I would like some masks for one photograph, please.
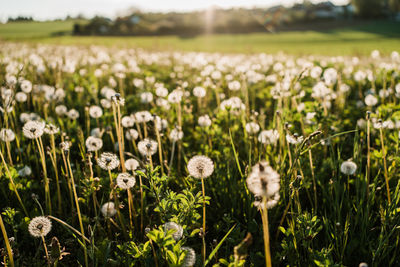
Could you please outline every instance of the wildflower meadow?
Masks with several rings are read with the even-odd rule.
[[[398,52],[381,53],[379,47],[367,56],[333,56],[270,54],[236,54],[166,51],[105,47],[100,44],[84,46],[3,42],[0,47],[0,159],[0,252],[2,265],[9,266],[148,266],[154,267],[203,266],[400,266],[400,182],[399,178],[400,96],[400,56]]]

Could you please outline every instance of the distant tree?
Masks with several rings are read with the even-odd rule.
[[[366,18],[375,18],[379,17],[383,15],[383,11],[385,4],[385,0],[351,0],[354,5],[356,9],[356,11],[359,17]]]
[[[16,22],[29,21],[33,21],[33,19],[34,18],[30,17],[19,16],[14,18],[10,17],[8,18],[7,22]]]
[[[390,11],[395,13],[400,12],[400,0],[389,0],[389,3]]]

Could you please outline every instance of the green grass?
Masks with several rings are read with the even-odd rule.
[[[234,35],[225,34],[193,37],[194,38],[182,38],[175,36],[147,37],[109,37],[87,36],[83,37],[71,36],[54,36],[54,33],[61,32],[66,33],[72,29],[73,21],[61,22],[23,23],[16,23],[0,25],[0,39],[16,41],[26,41],[40,43],[74,45],[89,45],[93,44],[122,47],[140,47],[152,50],[173,50],[240,53],[276,53],[281,51],[292,54],[352,55],[362,55],[369,54],[372,50],[377,49],[384,53],[389,53],[394,50],[398,50],[400,42],[400,23],[383,21],[365,23],[361,26],[356,26],[327,31],[284,32],[273,34],[258,33]]]

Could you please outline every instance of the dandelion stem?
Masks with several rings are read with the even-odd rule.
[[[203,230],[202,237],[202,243],[203,247],[202,252],[203,260],[203,264],[205,264],[206,258],[206,245],[205,241],[206,227],[206,204],[205,193],[204,180],[205,179],[201,178],[202,189],[203,201],[203,227],[202,232]]]
[[[69,153],[66,157],[69,171],[71,180],[73,193],[74,194],[75,202],[76,207],[79,221],[81,233],[83,237],[85,236],[83,224],[80,210],[78,198],[76,190],[75,185],[73,174],[69,158]],[[87,251],[85,243],[85,239],[83,238],[84,249],[85,265],[87,267],[88,267],[88,260]]]
[[[261,214],[262,214],[263,232],[264,241],[265,255],[265,259],[266,267],[270,267],[272,266],[271,259],[270,251],[269,234],[268,217],[267,204],[266,197],[263,197],[263,202]]]
[[[382,128],[380,128],[380,135],[382,151],[382,155],[384,164],[384,172],[386,187],[387,191],[388,203],[391,204],[391,200],[390,193],[388,177],[387,166],[386,156],[384,143],[383,132]]]
[[[11,267],[14,267],[14,263],[13,254],[9,241],[7,234],[2,218],[1,213],[0,216],[0,225],[4,240],[6,247],[7,252],[9,260],[9,263]]]
[[[49,266],[51,266],[49,257],[47,247],[44,236],[42,234],[41,237],[43,244],[46,256],[47,264]]]
[[[370,136],[370,117],[371,116],[367,115],[367,166],[366,183],[366,194],[368,200],[369,190],[370,172]]]

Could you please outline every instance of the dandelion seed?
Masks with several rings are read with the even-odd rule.
[[[103,215],[104,216],[108,218],[109,217],[113,217],[117,212],[117,210],[115,208],[115,204],[112,202],[107,202],[101,206],[101,211]]]
[[[164,224],[164,231],[167,232],[170,230],[175,230],[173,234],[172,232],[172,235],[175,241],[177,241],[181,239],[183,235],[183,227],[178,224],[174,222],[168,222]]]
[[[116,179],[117,186],[122,189],[126,190],[131,188],[135,185],[136,181],[134,177],[131,174],[127,173],[119,173]]]
[[[42,216],[38,216],[38,217],[33,218],[29,224],[28,229],[29,233],[34,237],[40,237],[45,236],[51,231],[52,225],[51,220],[46,217]]]
[[[100,167],[101,168],[105,170],[112,170],[118,167],[120,163],[119,159],[118,158],[115,154],[107,152],[103,152],[97,160],[97,162]]]
[[[149,138],[145,138],[145,139],[139,142],[137,147],[138,147],[139,152],[144,156],[150,156],[154,155],[157,151],[158,147],[158,143],[155,141]]]
[[[208,177],[211,176],[214,170],[214,165],[213,161],[209,158],[205,156],[201,155],[199,155],[191,158],[188,163],[187,167],[190,175],[191,176],[198,179],[203,179]]]

